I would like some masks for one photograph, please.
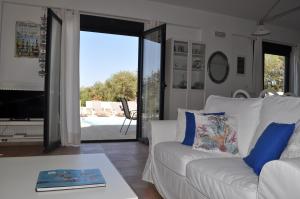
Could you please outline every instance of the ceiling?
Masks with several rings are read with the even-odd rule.
[[[258,21],[267,11],[273,5],[276,0],[148,0],[163,3],[197,9],[237,17]],[[283,17],[275,20],[269,23],[285,27],[292,29],[300,30],[300,21],[299,23],[300,15],[300,10]],[[273,15],[297,6],[300,6],[300,0],[282,0],[277,6],[271,13],[271,17]]]

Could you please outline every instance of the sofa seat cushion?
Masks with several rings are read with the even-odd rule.
[[[187,146],[182,144],[179,142],[163,142],[156,145],[155,144],[154,151],[154,156],[156,161],[158,161],[168,168],[170,169],[179,175],[184,176],[186,176],[186,167],[189,162],[194,160],[208,158],[227,157],[231,157],[234,155],[227,153],[217,153],[201,151],[193,150],[191,146]]]
[[[257,190],[258,182],[258,178],[255,174],[244,162],[241,158],[214,158],[212,159],[205,159],[197,160],[190,162],[187,166],[187,172],[186,176],[189,183],[210,199],[242,199],[256,199]]]

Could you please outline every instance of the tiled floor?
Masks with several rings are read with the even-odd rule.
[[[111,140],[132,139],[136,139],[136,122],[137,121],[133,120],[130,126],[126,135],[125,134],[127,128],[129,123],[129,119],[126,119],[124,127],[122,129],[122,133],[120,133],[120,130],[125,117],[82,117],[81,120],[81,140],[85,141],[98,140]]]
[[[95,126],[83,127],[81,129],[81,139],[82,141],[105,140],[113,140],[132,139],[136,139],[136,125],[131,125],[126,135],[124,133],[126,130],[127,126],[125,125],[122,130],[123,133],[120,133],[120,131],[121,125],[93,125]]]
[[[3,154],[2,157],[30,156],[43,155],[55,155],[76,154],[99,153],[105,153],[119,171],[124,178],[127,182],[141,199],[161,199],[155,188],[152,184],[145,182],[141,180],[143,170],[147,159],[148,153],[148,146],[145,145],[138,142],[115,142],[113,143],[104,143],[82,144],[79,148],[71,147],[61,147],[52,152],[48,154],[44,154],[42,146],[27,146],[23,145],[19,146],[0,146],[0,154]]]

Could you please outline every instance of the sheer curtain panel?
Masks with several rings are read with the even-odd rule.
[[[80,15],[78,11],[74,10],[62,10],[61,14],[63,22],[62,37],[62,60],[61,83],[61,141],[63,146],[79,146],[81,137],[80,116],[80,109],[79,105],[80,101],[79,71],[79,54],[80,32]]]

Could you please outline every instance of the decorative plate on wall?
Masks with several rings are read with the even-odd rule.
[[[227,78],[229,73],[229,68],[228,59],[226,55],[222,52],[220,51],[216,51],[218,52],[214,52],[210,57],[208,63],[208,71],[210,79],[214,82],[219,84],[224,82]]]

